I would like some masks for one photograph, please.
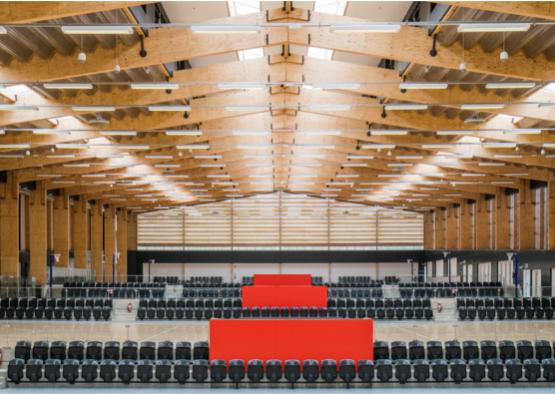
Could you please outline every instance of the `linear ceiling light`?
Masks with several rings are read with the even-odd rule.
[[[157,168],[178,168],[182,165],[178,164],[172,164],[168,163],[166,164],[161,163],[153,165],[155,166],[153,167]]]
[[[396,146],[392,144],[362,144],[361,147],[361,149],[395,149]]]
[[[27,110],[34,111],[38,111],[39,108],[36,106],[21,105],[7,104],[0,104],[0,111],[23,111]]]
[[[514,148],[518,145],[516,143],[510,142],[484,142],[480,145],[485,148]]]
[[[168,136],[200,136],[204,133],[200,130],[166,130],[165,133]]]
[[[519,154],[494,154],[494,156],[492,157],[499,159],[521,159],[523,156]]]
[[[113,146],[115,146],[120,149],[137,150],[143,150],[150,149],[150,146],[145,144],[117,144]]]
[[[485,167],[500,167],[505,166],[505,163],[501,162],[480,162],[479,161],[478,166]]]
[[[424,90],[436,90],[447,89],[449,85],[446,83],[439,82],[435,83],[429,83],[407,82],[402,82],[404,83],[400,83],[399,88],[402,90],[417,90],[415,89]]]
[[[43,86],[46,89],[59,89],[84,90],[88,90],[93,89],[93,84],[91,83],[44,83]]]
[[[450,144],[444,143],[446,144],[438,143],[436,144],[422,144],[422,148],[425,149],[447,149],[451,148],[455,146],[454,144]]]
[[[313,104],[304,106],[307,109],[317,111],[321,110],[328,111],[347,111],[351,109],[351,106],[347,104]]]
[[[331,130],[302,130],[298,131],[298,134],[302,135],[311,136],[337,136],[342,134],[342,130],[329,129]]]
[[[500,83],[487,83],[486,85],[486,89],[530,89],[535,87],[537,85],[533,82],[504,82]]]
[[[189,28],[195,33],[210,34],[217,34],[240,33],[244,34],[247,33],[257,33],[261,31],[261,27],[257,25],[225,25],[208,24],[204,25],[193,25]]]
[[[504,134],[523,135],[535,135],[540,134],[542,133],[542,129],[536,128],[520,128],[518,129],[514,129],[504,130],[503,132]]]
[[[130,85],[131,89],[138,90],[175,90],[179,88],[179,84],[175,83],[165,82],[149,82],[145,83],[131,83]]]
[[[370,160],[374,159],[374,156],[364,155],[355,155],[349,154],[347,157],[347,159],[352,160]]]
[[[152,112],[186,112],[191,111],[191,106],[189,105],[150,105],[152,106],[148,106],[148,110]]]
[[[356,24],[339,24],[330,26],[331,31],[341,33],[355,33],[353,32],[362,33],[395,33],[399,32],[401,28],[401,24],[372,24],[358,23]]]
[[[88,149],[89,147],[89,145],[84,143],[83,144],[77,143],[61,143],[55,145],[56,149]]]
[[[463,104],[459,107],[463,110],[484,110],[499,109],[503,109],[505,106],[505,104],[499,103],[471,103],[467,104]]]
[[[51,154],[47,155],[47,158],[58,159],[71,159],[76,157],[76,155],[74,154]]]
[[[437,136],[438,135],[466,135],[470,133],[474,132],[474,130],[440,130],[436,131]]]
[[[122,130],[108,130],[106,131],[100,131],[100,134],[106,136],[136,136],[138,132],[134,131]]]
[[[353,167],[353,168],[358,167],[366,167],[368,166],[367,163],[354,162],[350,162],[348,163],[343,163],[341,166],[346,168]]]
[[[201,150],[206,150],[210,148],[209,144],[183,144],[179,145],[176,145],[176,148],[179,149]]]
[[[0,149],[28,149],[30,148],[30,144],[0,144]]]
[[[524,32],[529,30],[531,25],[530,23],[472,23],[468,24],[462,24],[458,25],[457,31],[460,33],[478,32],[482,33],[493,32]]]
[[[226,164],[222,163],[203,163],[205,164],[201,164],[200,167],[205,168],[222,168],[226,167]]]
[[[234,89],[241,90],[255,90],[264,89],[266,86],[266,84],[262,82],[222,82],[217,85],[219,89],[224,90]]]
[[[111,112],[116,110],[117,109],[113,106],[105,106],[85,105],[77,105],[70,108],[74,111],[87,112]]]
[[[360,88],[360,83],[344,82],[339,82],[335,83],[331,82],[315,82],[317,83],[312,83],[311,86],[314,89],[331,89],[337,90],[346,89],[356,89]]]
[[[32,132],[35,135],[68,135],[72,133],[68,130],[63,130],[51,129],[45,128],[47,129],[33,129]]]
[[[199,160],[205,159],[209,159],[214,160],[221,159],[222,157],[222,155],[216,154],[212,155],[194,155],[193,158],[196,159],[201,159]]]
[[[373,136],[400,136],[407,135],[409,131],[405,130],[369,130],[370,134]]]
[[[147,159],[162,159],[160,160],[167,159],[172,159],[173,157],[173,155],[145,155],[144,158]]]
[[[75,25],[71,26],[61,26],[62,31],[66,34],[74,34],[85,35],[89,34],[100,35],[104,34],[115,35],[128,35],[133,34],[133,28],[130,26],[104,25]]]
[[[393,111],[398,110],[426,110],[428,109],[428,105],[424,104],[408,104],[398,103],[396,104],[387,104],[383,107],[387,110]]]
[[[265,105],[236,105],[232,106],[226,106],[225,109],[227,111],[233,112],[250,111],[254,111],[267,110],[269,106]]]

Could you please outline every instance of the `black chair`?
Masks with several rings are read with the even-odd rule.
[[[424,344],[422,341],[416,340],[412,340],[411,342],[410,340],[408,347],[409,359],[413,361],[419,359],[425,359],[425,351]]]
[[[322,378],[326,383],[330,383],[334,382],[337,378],[337,374],[338,370],[337,363],[335,359],[324,359],[321,364],[321,368],[320,373]]]
[[[270,382],[274,383],[280,380],[282,376],[282,365],[280,360],[275,359],[271,359],[266,362],[266,377]]]
[[[376,371],[376,375],[379,381],[383,383],[390,381],[393,376],[393,369],[391,360],[387,359],[381,359],[376,361],[375,365]]]
[[[546,340],[536,340],[534,345],[535,349],[536,360],[537,359],[541,362],[545,359],[551,358],[552,356],[551,344]]]
[[[14,357],[17,359],[21,359],[25,361],[26,361],[31,358],[31,343],[30,341],[20,340],[21,341],[17,341],[14,351]]]
[[[391,360],[407,359],[407,349],[406,342],[402,341],[395,341],[391,343]]]
[[[83,380],[88,383],[93,382],[97,379],[98,375],[98,361],[93,359],[86,359],[85,361],[84,359],[81,369],[81,375]]]
[[[149,359],[142,359],[138,361],[137,368],[137,377],[141,383],[146,383],[152,380],[153,376],[154,361],[153,361]]]
[[[155,342],[149,341],[144,341],[140,343],[139,355],[139,359],[142,360],[155,360],[156,358],[156,346]],[[173,349],[170,350],[173,352]]]
[[[303,379],[308,382],[315,382],[318,378],[320,373],[319,368],[319,364],[317,360],[309,359],[303,361],[303,367],[302,369]]]
[[[210,365],[210,373],[211,381],[216,382],[221,382],[226,378],[227,372],[227,368],[225,360],[221,360],[217,359],[215,360],[211,360]]]
[[[245,376],[245,364],[243,360],[239,359],[233,359],[229,361],[229,363],[228,374],[230,379],[233,383],[237,384],[243,380]]]
[[[474,358],[469,361],[468,360],[469,371],[469,375],[470,379],[474,382],[480,382],[484,379],[486,374],[485,369],[485,364],[481,359],[477,358]]]
[[[290,360],[286,360],[284,363],[284,378],[292,385],[300,379],[301,375],[301,370],[300,361],[291,359]]]
[[[103,357],[105,359],[119,360],[120,358],[120,343],[117,341],[108,341],[104,344]]]
[[[538,380],[541,376],[541,366],[537,359],[529,358],[525,360],[524,360],[523,364],[524,370],[524,375],[526,379],[530,382],[534,382]]]
[[[258,359],[252,359],[248,361],[247,366],[247,376],[250,382],[259,382],[263,379],[264,375],[264,364],[262,360]]]
[[[40,359],[33,358],[28,360],[25,370],[26,377],[32,382],[37,382],[42,378],[43,372],[43,361],[44,360]]]
[[[66,359],[66,342],[62,341],[53,341],[50,347],[50,358],[57,359],[62,361]]]
[[[209,358],[209,349],[208,342],[204,341],[198,341],[200,342],[195,342],[193,346],[193,359],[196,360],[202,359],[204,360],[208,360]]]
[[[205,381],[208,377],[208,375],[209,363],[207,359],[195,359],[192,363],[192,376],[195,381],[195,382],[200,383]]]
[[[189,373],[190,363],[189,359],[176,359],[174,366],[174,378],[178,383],[183,384],[189,379]],[[171,362],[168,360],[160,360],[157,362]],[[169,368],[171,371],[171,366]]]
[[[498,357],[497,350],[497,345],[495,341],[489,340],[484,340],[480,342],[480,351],[482,359],[486,362],[491,359],[494,359]]]
[[[116,375],[116,361],[108,359],[105,359],[101,361],[100,366],[100,375],[101,379],[105,382],[111,382],[115,379]]]
[[[348,384],[354,380],[356,376],[356,365],[354,360],[350,359],[342,359],[341,361],[340,359],[339,370],[339,376],[341,380]]]
[[[157,352],[157,359],[160,360],[173,360],[174,358],[174,354],[173,343],[170,341],[162,341],[158,343]],[[145,348],[146,355],[147,354],[149,354],[150,350]],[[142,346],[141,344],[140,356],[142,359]]]
[[[388,342],[384,341],[375,341],[373,347],[374,359],[376,360],[385,359],[389,359],[390,357],[389,346]]]
[[[547,358],[547,359],[542,360],[543,376],[546,381],[551,382],[555,382],[555,359],[551,358]]]
[[[460,359],[451,359],[450,362],[450,376],[453,381],[458,384],[460,383],[466,378],[467,374],[466,365],[465,361],[459,358]]]
[[[374,376],[374,364],[372,360],[359,360],[358,363],[358,369],[357,373],[359,378],[362,382],[368,383],[372,381]]]
[[[186,341],[176,342],[175,353],[175,359],[178,360],[189,360],[191,359],[192,351],[191,343]]]
[[[68,359],[64,361],[62,369],[62,374],[65,381],[73,385],[78,378],[79,376],[79,368],[80,364],[78,360],[70,359]]]
[[[9,361],[7,372],[7,377],[8,375],[9,380],[17,384],[23,379],[24,375],[24,370],[25,360],[20,358],[16,358]]]
[[[523,375],[523,365],[519,359],[512,358],[505,361],[506,372],[506,376],[509,381],[513,384],[520,380]]]
[[[81,361],[84,359],[85,348],[84,347],[84,342],[82,341],[71,341],[67,350],[67,358],[71,359],[75,359]]]
[[[514,359],[516,356],[516,351],[515,346],[513,341],[507,340],[503,340],[499,342],[499,357],[504,362],[509,359]]]
[[[434,359],[429,363],[431,363],[432,377],[436,382],[442,382],[446,380],[448,376],[448,368],[447,361],[444,359]]]
[[[400,384],[405,384],[411,377],[411,365],[409,360],[405,359],[400,359],[396,361],[395,366],[395,376],[397,380],[398,380]]]
[[[441,342],[439,341],[428,341],[426,345],[427,358],[430,360],[441,359],[443,358],[443,347]]]
[[[44,361],[48,358],[48,354],[49,346],[48,341],[44,341],[40,340],[42,341],[35,341],[33,345],[32,354],[32,359],[39,359],[43,361]]]
[[[88,343],[87,341],[86,354],[86,359],[102,360],[102,343],[98,341],[89,341]]]
[[[124,359],[132,360],[136,361],[138,357],[138,345],[136,341],[125,340],[122,346],[121,353],[121,358]]]
[[[461,346],[458,340],[451,340],[446,342],[445,343],[445,358],[448,360],[460,359],[462,357]]]
[[[162,359],[163,360],[158,360],[155,365],[155,376],[158,382],[163,383],[167,383],[171,377],[171,362],[170,360]],[[147,360],[150,361],[151,363],[151,360]]]
[[[504,368],[502,360],[498,358],[489,358],[486,363],[488,378],[492,381],[494,382],[498,382],[503,378],[504,374]]]
[[[413,367],[414,371],[413,374],[415,379],[419,382],[424,382],[429,379],[430,373],[430,368],[427,360],[423,359],[418,359],[414,361]]]
[[[472,340],[466,340],[468,341],[463,341],[463,357],[467,362],[472,359],[476,359],[479,358],[480,354],[478,345],[476,341]]]
[[[60,373],[61,367],[61,360],[59,359],[47,359],[44,365],[44,375],[48,381],[52,383],[56,382],[60,378],[61,372]]]
[[[128,360],[124,359],[119,362],[118,367],[118,378],[125,384],[129,384],[134,377],[135,367],[133,360]]]

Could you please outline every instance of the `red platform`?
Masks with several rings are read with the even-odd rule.
[[[305,285],[310,286],[312,283],[312,278],[310,274],[255,274],[253,277],[253,285],[257,286],[258,285]]]
[[[251,359],[260,359],[265,361],[271,359],[279,359],[283,361],[289,359],[311,359],[322,360],[328,358],[337,360],[346,359],[352,359],[356,361],[363,359],[373,359],[373,321],[369,319],[237,319],[211,319],[209,323],[210,331],[210,358],[223,360],[242,359],[246,362]]]
[[[274,285],[270,286],[262,285],[254,286],[242,286],[242,307],[249,307],[327,307],[327,302],[328,290],[326,286],[282,285]]]

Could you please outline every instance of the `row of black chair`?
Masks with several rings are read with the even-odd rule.
[[[99,297],[122,298],[160,298],[164,297],[165,291],[164,289],[127,288],[64,288],[62,291],[62,297],[66,297],[70,298],[75,297],[93,297],[91,298]]]
[[[444,358],[448,360],[461,359],[468,361],[481,358],[485,361],[495,358],[499,358],[503,360],[517,358],[522,361],[535,358],[541,361],[554,356],[551,343],[546,340],[536,340],[533,345],[530,340],[520,340],[515,343],[509,340],[502,340],[498,342],[491,340],[484,340],[479,342],[472,340],[463,341],[462,345],[458,340],[446,341],[443,345],[441,341],[429,341],[425,343],[418,340],[412,340],[408,344],[404,341],[395,341],[390,344],[385,341],[375,341],[373,346],[375,359],[405,359],[416,360],[425,358],[431,360]]]
[[[63,363],[58,359],[31,359],[26,362],[21,359],[12,359],[8,366],[8,377],[11,382],[18,383],[22,381],[39,382],[43,380],[54,383],[62,378],[69,383],[74,383],[79,380],[90,383],[97,381],[129,383],[134,382],[148,383],[154,379],[161,384],[173,381],[183,384],[191,379],[197,383],[232,383],[237,385],[247,379],[251,383],[265,382],[274,383],[284,382],[293,385],[298,382],[314,383],[316,382],[337,383],[338,379],[347,384],[359,382],[363,383],[396,381],[402,384],[409,382],[437,382],[450,381],[454,383],[490,381],[495,382],[507,381],[514,383],[521,381],[535,382],[540,381],[555,382],[555,359],[545,359],[541,363],[534,359],[527,360],[523,363],[517,359],[510,359],[504,363],[499,359],[491,359],[486,362],[476,358],[467,363],[459,358],[448,363],[446,359],[420,360],[412,364],[406,359],[399,360],[394,364],[389,360],[358,360],[345,359],[337,361],[333,359],[317,360],[287,360],[283,362],[279,360],[250,360],[246,363],[239,359],[230,360],[228,364],[225,360],[194,360],[192,363],[186,360],[178,360],[174,363],[168,360],[142,360],[138,362],[126,359],[119,362],[112,360],[87,360],[81,365],[78,360],[68,359]]]
[[[483,288],[502,287],[501,282],[495,281],[493,282],[403,282],[399,283],[399,287],[403,288],[435,288],[439,287],[456,288]]]
[[[112,308],[108,307],[69,307],[65,308],[37,307],[29,307],[25,308],[19,307],[15,308],[9,307],[7,308],[0,308],[0,319],[5,319],[9,320],[16,319],[20,320],[27,319],[66,320],[89,320],[92,318],[95,320],[110,320],[112,312]]]
[[[242,307],[242,300],[239,298],[198,298],[196,299],[162,299],[158,300],[154,299],[141,299],[139,302],[139,307],[144,308],[223,308]]]
[[[431,308],[431,303],[430,299],[412,299],[390,298],[381,299],[383,298],[374,299],[370,298],[366,299],[362,298],[328,298],[328,307],[349,308],[359,307],[376,308]]]
[[[192,298],[234,298],[241,297],[241,288],[184,288],[182,294],[183,297]]]
[[[540,307],[535,308],[529,307],[524,308],[522,307],[510,308],[500,307],[496,308],[492,307],[460,307],[458,310],[458,314],[459,320],[473,320],[477,319],[482,320],[528,320],[535,319],[544,320],[542,319],[551,320],[554,315],[554,309],[551,307],[544,308]]]
[[[137,312],[137,320],[158,320],[162,319],[171,320],[208,320],[214,318],[234,319],[245,318],[353,318],[395,319],[399,320],[410,319],[422,319],[431,320],[434,316],[431,308],[328,308],[286,307],[238,308],[142,308],[140,307]]]
[[[38,307],[63,308],[67,307],[71,308],[76,307],[108,307],[112,308],[112,299],[104,299],[100,298],[94,299],[85,299],[79,298],[75,299],[55,298],[38,298],[16,297],[12,297],[10,298],[4,298],[0,299],[0,308],[6,308],[10,307],[15,308],[27,308],[29,307],[34,308]]]
[[[73,287],[80,288],[163,288],[165,287],[164,283],[148,282],[65,282],[63,287],[69,288]]]
[[[177,276],[156,276],[152,279],[154,283],[168,284],[177,285],[181,283],[181,282]]]
[[[328,292],[329,297],[340,298],[383,298],[383,290],[380,288],[330,288]]]
[[[88,359],[100,360],[104,359],[117,360],[123,359],[140,360],[175,360],[208,359],[209,353],[208,343],[204,341],[195,342],[192,346],[188,341],[178,342],[174,345],[172,341],[162,341],[157,344],[151,341],[144,341],[140,343],[133,341],[126,341],[121,344],[117,341],[108,341],[104,343],[97,341],[90,341],[86,343],[82,341],[72,341],[68,344],[64,341],[54,341],[50,345],[48,341],[37,341],[32,344],[28,341],[23,340],[17,342],[14,351],[14,357],[27,361],[31,358],[45,360],[49,358],[62,360],[71,359],[82,361]]]
[[[555,297],[525,297],[519,298],[497,297],[495,298],[457,298],[456,303],[457,308],[462,307],[506,307],[504,308],[513,307],[530,307],[535,308],[540,307],[544,308],[549,307],[555,308]]]

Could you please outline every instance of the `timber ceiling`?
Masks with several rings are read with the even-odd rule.
[[[189,12],[197,12],[193,23],[171,23],[180,17],[170,13],[177,5],[137,2],[0,2],[0,22],[6,33],[0,35],[1,110],[0,115],[0,171],[13,171],[19,182],[43,181],[47,188],[135,210],[204,203],[281,190],[323,198],[420,210],[446,206],[524,185],[526,180],[552,181],[555,164],[555,18],[553,2],[477,2],[405,3],[387,14],[387,2],[339,3],[336,13],[320,12],[313,2],[265,2],[252,13],[237,14],[227,2],[188,4]],[[133,25],[133,34],[66,34],[63,26],[103,25]],[[530,28],[516,32],[459,32],[460,25],[475,23],[528,23]],[[340,32],[341,27],[373,23],[401,24],[398,32]],[[192,30],[210,24],[226,30],[238,25],[261,28],[258,32],[203,34]],[[173,83],[172,89],[134,89],[132,83]],[[401,88],[401,83],[444,83],[443,89]],[[87,89],[64,88],[68,83],[83,84]],[[87,54],[84,63],[78,60],[79,51]],[[508,60],[500,60],[501,51],[507,51]],[[48,87],[48,83],[62,83],[62,88]],[[422,108],[402,107],[398,105],[420,104]]]

